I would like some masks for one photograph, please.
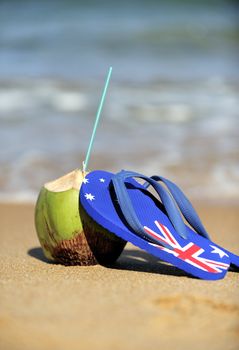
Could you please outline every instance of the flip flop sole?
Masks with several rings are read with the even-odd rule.
[[[87,175],[80,191],[80,201],[86,212],[99,224],[111,232],[137,246],[162,260],[168,262],[192,275],[202,279],[213,280],[220,279],[224,277],[230,265],[230,259],[226,253],[211,242],[198,235],[188,227],[188,239],[182,238],[175,230],[168,218],[159,202],[147,190],[139,188],[139,183],[133,180],[127,181],[127,186],[129,195],[136,213],[146,232],[154,237],[170,246],[171,249],[152,243],[147,240],[140,237],[132,231],[125,221],[122,215],[110,183],[114,174],[104,171],[98,170],[92,172]]]

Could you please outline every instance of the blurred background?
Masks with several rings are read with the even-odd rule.
[[[238,16],[239,6],[238,1],[209,0],[205,1],[169,0],[114,1],[32,0],[0,0],[0,201],[34,201],[43,183],[58,177],[82,165],[92,128],[95,115],[109,66],[113,65],[113,72],[100,125],[89,165],[90,169],[105,169],[115,171],[128,168],[151,175],[156,173],[170,178],[178,183],[191,198],[217,200],[234,200],[239,198],[239,24]]]

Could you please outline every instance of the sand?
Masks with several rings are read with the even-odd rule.
[[[32,205],[5,204],[0,206],[1,239],[0,250],[0,350],[77,349],[138,349],[178,349],[221,349],[226,350],[239,348],[239,273],[229,272],[224,280],[216,281],[203,281],[187,276],[181,271],[169,265],[164,264],[129,244],[116,265],[110,268],[100,266],[82,267],[69,267],[48,263],[43,256],[35,231],[33,217],[34,209]],[[235,204],[226,204],[220,205],[207,203],[197,205],[200,214],[209,231],[216,241],[239,253],[239,206]]]

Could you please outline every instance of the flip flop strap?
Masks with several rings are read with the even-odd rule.
[[[209,235],[206,230],[201,221],[197,213],[189,200],[182,191],[176,184],[165,178],[164,177],[155,175],[155,176],[150,177],[156,181],[160,181],[164,183],[167,187],[170,193],[177,204],[181,212],[187,221],[197,233],[206,238],[210,239]],[[147,182],[144,186],[146,188],[149,186]]]
[[[111,182],[114,188],[117,199],[123,215],[128,224],[133,230],[136,233],[141,237],[150,241],[154,243],[159,244],[171,249],[172,248],[160,240],[152,238],[144,229],[143,225],[141,224],[135,211],[130,198],[126,187],[125,180],[129,178],[140,178],[152,185],[155,190],[158,194],[166,210],[168,216],[172,224],[180,236],[187,239],[187,230],[180,213],[173,200],[170,195],[163,186],[153,179],[138,173],[134,172],[125,171],[123,170],[112,177]]]

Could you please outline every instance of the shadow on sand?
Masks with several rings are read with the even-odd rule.
[[[49,264],[57,264],[51,261],[46,258],[41,247],[35,247],[30,249],[29,249],[27,253],[30,256],[36,259]]]
[[[164,275],[179,276],[194,278],[188,274],[174,266],[162,261],[155,257],[142,250],[128,249],[126,248],[122,253],[119,259],[112,265],[108,267],[111,268],[122,270],[136,271],[138,272],[155,273]]]
[[[122,270],[135,271],[140,272],[160,274],[164,275],[179,276],[194,278],[194,277],[175,267],[166,263],[151,255],[144,251],[126,248],[122,253],[119,259],[113,264],[109,266],[105,266],[108,268]],[[44,255],[42,249],[39,247],[35,247],[28,250],[28,255],[36,259],[49,264],[59,264],[54,262],[49,261]]]

